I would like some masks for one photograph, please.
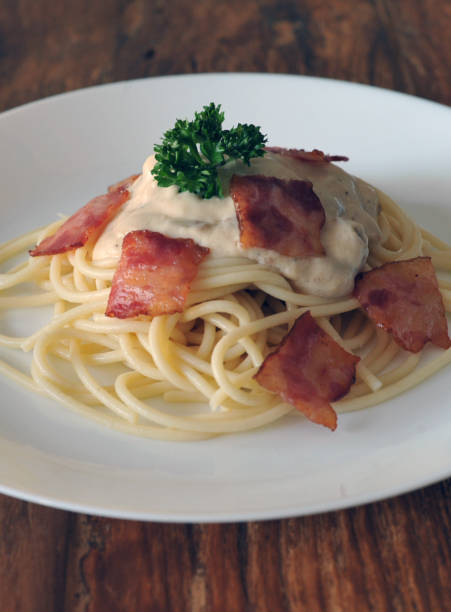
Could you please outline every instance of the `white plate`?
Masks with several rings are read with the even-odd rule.
[[[10,382],[1,379],[0,444],[0,490],[8,494],[57,507],[117,517],[172,521],[229,521],[284,517],[342,508],[397,494],[447,477],[451,472],[451,401],[449,390],[451,371],[446,370],[402,397],[361,412],[341,416],[335,434],[295,416],[264,430],[197,443],[170,443],[139,439],[106,430],[69,412],[51,401],[36,397]],[[318,149],[351,156],[347,169],[388,192],[417,220],[446,240],[451,235],[451,111],[434,103],[375,88],[315,78],[246,74],[165,77],[107,85],[58,96],[6,112],[0,117],[1,239],[6,239],[54,219],[58,212],[70,213],[113,182],[140,169],[141,163],[176,117],[188,117],[210,101],[222,103],[228,123],[252,122],[263,126],[271,144]]]

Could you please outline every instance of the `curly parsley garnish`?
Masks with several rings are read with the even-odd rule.
[[[251,158],[263,156],[266,137],[261,133],[260,128],[252,124],[240,124],[229,130],[222,130],[224,115],[220,106],[210,102],[201,112],[196,112],[193,121],[177,119],[174,127],[165,133],[161,144],[155,146],[156,160],[152,173],[161,187],[177,185],[180,191],[188,191],[206,199],[216,196],[223,197],[222,187],[218,177],[218,169],[230,160],[241,160],[249,165]]]

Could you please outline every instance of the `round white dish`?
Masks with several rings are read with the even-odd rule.
[[[356,505],[394,495],[443,479],[451,474],[451,372],[449,368],[401,397],[358,413],[340,415],[338,430],[333,433],[294,415],[264,430],[194,443],[173,443],[141,439],[104,429],[71,413],[51,400],[38,397],[7,380],[0,378],[0,491],[24,499],[76,511],[123,518],[168,521],[232,521],[277,518],[320,512]],[[0,173],[2,189],[0,239],[6,240],[53,220],[59,212],[70,214],[108,185],[140,169],[143,160],[177,118],[190,117],[210,100],[222,104],[228,125],[246,121],[261,125],[271,144],[309,149],[314,148],[351,157],[346,169],[389,193],[412,217],[445,240],[451,236],[451,110],[435,103],[376,88],[324,79],[278,75],[240,74],[213,74],[155,78],[100,86],[50,98],[3,113],[0,117]]]

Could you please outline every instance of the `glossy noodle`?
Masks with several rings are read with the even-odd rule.
[[[116,261],[104,259],[99,263],[92,260],[93,243],[62,255],[27,258],[27,250],[56,230],[60,220],[39,231],[32,232],[0,247],[0,261],[6,266],[20,255],[27,259],[0,276],[0,309],[5,311],[28,308],[32,319],[34,308],[54,308],[47,324],[26,337],[13,337],[4,329],[0,339],[0,345],[31,353],[30,371],[20,371],[2,360],[0,369],[3,373],[35,392],[51,397],[67,407],[106,426],[131,434],[167,440],[194,440],[249,430],[269,425],[295,409],[260,386],[253,378],[266,355],[275,349],[299,314],[309,310],[323,329],[347,350],[362,356],[357,369],[357,380],[346,397],[332,405],[339,412],[357,410],[378,404],[416,385],[451,361],[451,348],[445,351],[425,350],[415,355],[402,350],[387,333],[368,320],[353,297],[327,298],[300,293],[273,267],[238,256],[208,257],[200,264],[198,276],[192,284],[185,311],[179,314],[121,320],[104,316]],[[432,257],[446,310],[451,312],[451,248],[413,223],[397,205],[384,194],[378,193],[382,209],[379,219],[383,240],[369,252],[368,265],[374,267],[386,262],[426,255]]]

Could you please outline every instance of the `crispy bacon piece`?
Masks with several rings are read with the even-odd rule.
[[[313,191],[310,181],[286,180],[259,175],[240,176],[233,175],[230,186],[230,192],[235,204],[240,230],[240,243],[244,248],[257,247],[274,250],[283,255],[294,257],[324,255],[324,249],[320,240],[320,233],[325,221],[325,212],[319,199]]]
[[[418,257],[413,259],[387,263],[368,272],[360,274],[356,279],[354,295],[376,324],[391,333],[397,343],[410,352],[417,353],[422,349],[426,342],[430,341],[445,350],[451,346],[444,306],[434,269],[430,257]]]
[[[44,239],[34,250],[30,251],[31,256],[53,255],[75,249],[84,245],[95,232],[101,232],[123,204],[130,196],[128,189],[132,181],[130,177],[114,188],[110,188],[108,193],[95,197],[63,223],[53,235]]]
[[[302,149],[288,149],[280,147],[265,147],[266,151],[279,154],[283,156],[286,156],[306,162],[327,163],[338,161],[349,161],[348,156],[338,155],[326,155],[323,151],[316,149],[310,151],[306,151]]]
[[[280,395],[284,401],[292,404],[310,420],[335,430],[337,423],[337,415],[329,403],[339,399],[348,392],[355,379],[355,367],[360,358],[347,352],[322,330],[308,311],[297,319],[295,324],[276,351],[267,356],[255,377],[263,387]]]
[[[129,233],[124,237],[120,262],[114,276],[106,312],[107,316],[121,318],[135,317],[141,314],[155,316],[183,311],[190,284],[197,274],[199,264],[208,253],[209,249],[197,245],[193,240],[169,238],[159,233],[146,230],[137,230]]]

